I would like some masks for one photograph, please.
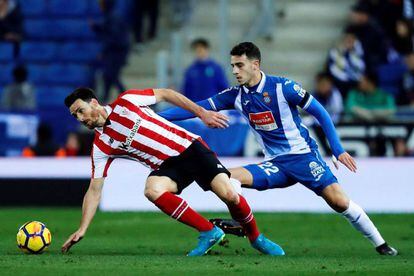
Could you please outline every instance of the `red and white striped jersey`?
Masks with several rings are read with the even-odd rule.
[[[104,107],[109,115],[106,124],[102,127],[95,129],[95,136],[92,153],[92,178],[97,178],[106,177],[107,171],[114,158],[128,158],[139,162],[153,170],[157,169],[166,159],[173,156],[177,156],[190,146],[194,140],[200,137],[170,122],[159,116],[151,109],[147,106],[157,103],[153,89],[147,89],[145,90],[128,90],[120,95],[113,103]]]

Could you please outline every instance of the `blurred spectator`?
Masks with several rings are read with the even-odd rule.
[[[401,96],[398,100],[398,102],[402,105],[410,105],[414,106],[414,53],[411,53],[405,57],[405,61],[407,68],[407,72],[404,74],[402,84],[402,91]]]
[[[27,69],[23,66],[17,66],[13,71],[14,82],[5,87],[2,95],[1,102],[1,108],[8,110],[36,110],[36,103],[34,87],[29,83],[27,81]]]
[[[391,37],[394,49],[400,54],[403,55],[409,54],[409,53],[413,52],[413,37],[412,22],[411,22],[407,20],[399,19],[401,20],[396,21],[395,30]]]
[[[78,156],[80,153],[80,142],[78,134],[74,132],[70,132],[68,135],[65,145],[64,152],[65,150],[65,156],[69,157]]]
[[[356,5],[365,9],[369,13],[371,17],[377,21],[389,38],[395,31],[396,23],[398,19],[403,18],[404,3],[408,0],[359,0]]]
[[[99,2],[103,15],[103,22],[100,23],[96,22],[91,22],[92,29],[96,32],[102,43],[101,63],[103,76],[104,86],[103,102],[107,102],[109,99],[111,89],[114,85],[118,90],[118,92],[123,92],[125,88],[120,79],[121,71],[126,63],[130,45],[130,29],[125,17],[115,9],[115,2],[112,0],[100,0]]]
[[[22,23],[23,19],[17,1],[11,0],[0,0],[0,40],[4,40],[12,42],[19,42],[22,38]]]
[[[13,43],[14,47],[14,57],[18,56],[19,50],[19,44],[22,39],[23,33],[23,19],[17,0],[0,0],[0,41],[7,41]]]
[[[312,93],[313,97],[319,101],[324,107],[327,111],[335,124],[339,121],[341,114],[343,110],[343,102],[341,94],[338,90],[334,85],[331,77],[328,73],[322,72],[317,74],[315,78],[315,89]],[[315,117],[311,116],[312,121],[310,122],[313,126],[313,128],[326,155],[331,155],[331,150],[326,140],[325,134],[318,121],[313,118]]]
[[[412,156],[414,153],[412,150],[410,150],[404,137],[398,137],[392,140],[394,141],[392,141],[394,152],[394,156],[399,157],[403,157]]]
[[[189,98],[194,101],[202,100],[210,97],[227,88],[228,84],[225,74],[220,64],[209,57],[209,43],[206,39],[200,38],[195,40],[191,43],[191,47],[194,51],[195,55],[195,60],[187,69],[185,73],[183,85],[183,93]]]
[[[133,31],[136,43],[141,44],[148,40],[152,40],[156,37],[159,13],[159,0],[143,1],[139,0],[137,1],[133,1]],[[144,20],[146,17],[148,20],[148,24],[145,24]],[[146,33],[143,26],[149,27]]]
[[[329,50],[328,63],[328,69],[343,97],[346,97],[348,91],[356,86],[365,70],[364,51],[354,32],[356,29],[350,26],[345,29],[344,34],[338,46]]]
[[[378,122],[385,121],[391,118],[394,113],[396,108],[394,99],[391,95],[377,87],[377,78],[375,74],[366,74],[361,79],[358,86],[358,89],[351,90],[348,95],[346,102],[346,112],[351,115],[353,119],[357,121],[374,122]]]
[[[183,27],[187,25],[191,19],[193,12],[193,8],[195,4],[195,0],[170,0],[172,13],[172,22],[174,26],[179,28]]]
[[[388,62],[389,42],[382,29],[377,23],[376,21],[372,19],[369,13],[369,9],[363,5],[356,5],[352,7],[350,19],[350,24],[353,28],[353,31],[361,43],[364,51],[365,57],[365,61],[367,69],[371,71],[375,70],[379,65]]]
[[[26,157],[45,156],[51,156],[62,157],[66,155],[64,149],[58,147],[53,141],[52,132],[51,128],[47,125],[42,123],[39,126],[37,130],[37,141],[35,145],[27,147],[23,149],[22,156]]]
[[[315,89],[312,94],[324,107],[327,110],[331,117],[333,122],[336,123],[340,120],[340,117],[343,110],[343,100],[341,94],[335,86],[330,75],[326,73],[322,72],[316,75],[315,82],[316,82]]]

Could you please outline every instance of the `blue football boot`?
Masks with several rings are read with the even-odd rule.
[[[221,229],[216,226],[215,225],[213,229],[212,230],[203,232],[200,232],[200,235],[198,239],[199,239],[197,247],[188,253],[187,256],[202,256],[206,254],[213,246],[217,244],[224,239],[225,235],[225,234]]]
[[[263,254],[275,256],[281,256],[286,255],[284,251],[280,246],[268,239],[262,234],[260,234],[256,240],[252,243],[251,242],[252,247],[263,253]]]

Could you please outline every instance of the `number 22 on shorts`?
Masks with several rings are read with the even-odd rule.
[[[273,163],[269,162],[265,162],[258,165],[269,177],[272,173],[276,173],[280,171],[279,170],[277,166],[273,165]]]

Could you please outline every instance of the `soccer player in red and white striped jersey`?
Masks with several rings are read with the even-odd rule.
[[[100,105],[93,91],[88,88],[78,88],[65,99],[65,104],[76,119],[89,128],[96,130],[92,154],[92,179],[88,190],[84,197],[82,217],[79,229],[69,237],[62,247],[63,252],[69,251],[70,247],[82,238],[93,218],[100,200],[103,184],[113,158],[128,158],[139,162],[152,170],[146,182],[145,193],[146,197],[165,213],[175,219],[200,231],[199,244],[187,255],[192,256],[202,256],[224,238],[224,232],[195,211],[181,198],[177,195],[195,180],[204,190],[211,190],[226,203],[233,218],[241,223],[253,247],[266,254],[275,255],[284,255],[283,249],[260,234],[250,207],[244,198],[235,191],[229,180],[230,173],[220,162],[212,151],[208,149],[200,137],[164,119],[153,112],[148,106],[164,100],[192,112],[210,127],[223,128],[227,126],[227,116],[206,110],[175,91],[168,89],[129,90],[120,95],[112,104],[105,106]]]

